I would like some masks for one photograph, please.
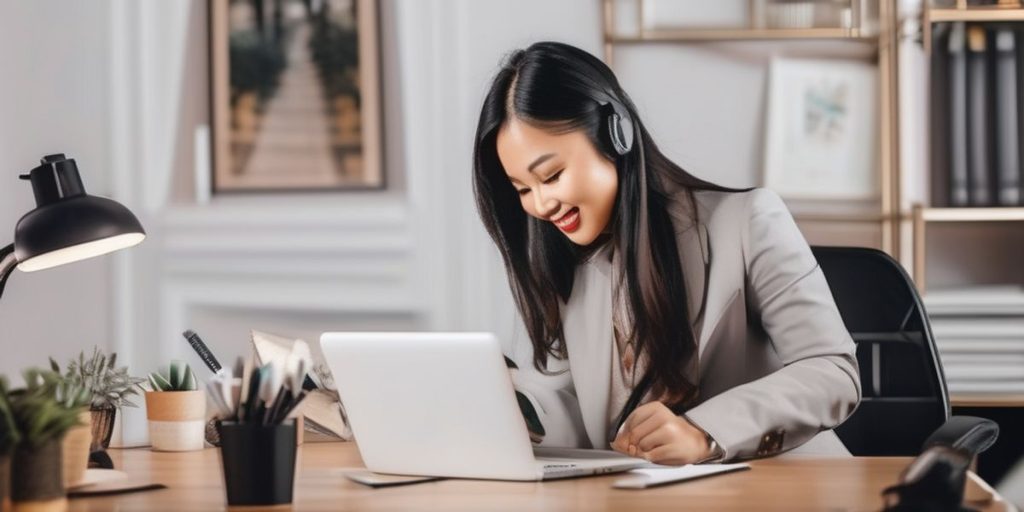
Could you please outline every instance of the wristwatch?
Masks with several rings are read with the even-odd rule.
[[[724,458],[724,451],[714,438],[705,430],[684,415],[684,418],[692,425],[704,434],[709,447],[709,455],[703,459],[693,462],[695,464],[714,462],[718,462]]]
[[[718,462],[723,458],[724,454],[722,449],[712,436],[705,431],[704,433],[708,442],[709,448],[709,455],[705,458],[696,462],[697,464],[711,462]]]

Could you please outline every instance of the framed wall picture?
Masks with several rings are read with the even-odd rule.
[[[376,189],[384,187],[382,141],[380,63],[377,2],[370,0],[210,0],[211,95],[213,134],[213,193],[362,189]]]
[[[795,199],[834,199],[867,200],[878,198],[878,143],[877,70],[869,64],[852,61],[789,59],[773,59],[770,68],[765,137],[765,185],[783,197]]]

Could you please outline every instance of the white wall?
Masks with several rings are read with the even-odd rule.
[[[0,20],[0,246],[12,242],[16,221],[35,206],[30,183],[18,179],[18,175],[38,165],[40,157],[60,151],[77,160],[87,191],[103,195],[110,194],[111,143],[110,124],[111,92],[108,72],[111,66],[109,1],[75,2],[43,0],[29,2],[5,2]],[[0,301],[0,372],[17,381],[22,367],[47,364],[46,355],[55,355],[60,361],[92,345],[111,346],[110,313],[111,309],[110,260],[96,259],[37,273],[13,272]]]

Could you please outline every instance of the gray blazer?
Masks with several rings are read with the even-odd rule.
[[[855,345],[844,326],[822,272],[784,203],[775,193],[763,188],[746,192],[695,191],[700,223],[693,223],[693,206],[685,193],[673,192],[670,206],[687,288],[692,323],[704,293],[705,264],[710,258],[705,309],[699,332],[699,403],[685,413],[687,419],[713,436],[725,452],[725,460],[769,456],[806,445],[795,452],[849,455],[832,430],[856,409],[861,393]],[[549,359],[548,370],[560,373],[550,376],[534,370],[529,338],[518,340],[515,349],[520,370],[512,375],[516,388],[533,403],[546,434],[541,445],[607,448],[608,408],[612,359],[612,271],[619,263],[600,251],[577,267],[572,295],[561,309],[568,360]]]

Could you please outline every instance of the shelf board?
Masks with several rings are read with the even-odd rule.
[[[887,219],[885,216],[880,214],[866,213],[850,213],[846,214],[840,213],[828,213],[806,212],[795,211],[791,210],[793,218],[798,221],[809,222],[831,222],[854,223],[879,223]]]
[[[663,42],[728,41],[763,40],[781,40],[820,39],[870,41],[876,41],[877,37],[873,35],[862,35],[858,29],[842,28],[766,29],[747,28],[698,28],[690,29],[647,31],[637,36],[612,36],[606,37],[606,42],[616,44]]]
[[[1001,221],[1024,221],[1024,207],[965,207],[961,208],[922,208],[922,219],[927,222],[978,222]]]
[[[943,9],[931,9],[928,14],[931,22],[987,22],[1010,21],[1024,21],[1024,8],[988,7],[974,7],[976,8],[960,9],[945,8]]]
[[[1020,407],[1024,406],[1024,394],[952,394],[950,397],[951,406],[956,407]]]

